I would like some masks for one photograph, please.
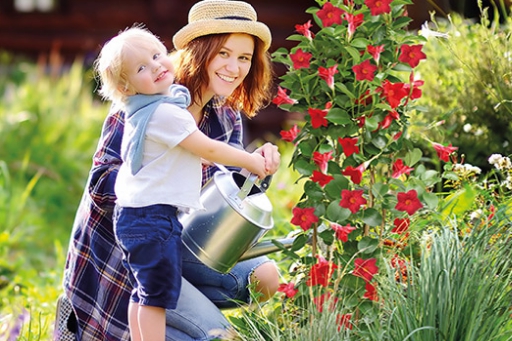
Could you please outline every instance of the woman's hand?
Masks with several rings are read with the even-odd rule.
[[[280,159],[280,154],[277,147],[271,143],[267,142],[262,146],[256,149],[254,152],[262,155],[265,159],[265,167],[268,175],[272,175],[272,174],[276,173],[279,167],[281,158]]]

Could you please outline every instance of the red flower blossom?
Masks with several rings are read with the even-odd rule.
[[[352,137],[347,137],[345,138],[338,138],[338,141],[340,144],[346,157],[348,157],[355,153],[356,154],[360,153],[359,152],[359,148],[357,145],[358,141],[357,137],[350,138]]]
[[[390,231],[393,233],[401,234],[407,231],[410,225],[410,220],[407,218],[402,219],[398,218],[395,218],[394,221],[394,228]]]
[[[296,69],[305,68],[309,68],[310,64],[310,59],[312,58],[312,54],[307,52],[305,52],[304,52],[301,48],[297,49],[295,53],[289,55],[293,63],[293,68]]]
[[[277,105],[288,104],[294,104],[296,101],[287,96],[286,90],[278,86],[277,94],[275,98],[272,101],[273,103]]]
[[[367,200],[363,196],[363,190],[342,190],[341,195],[341,200],[339,204],[341,207],[349,209],[353,214],[357,213],[362,205],[366,204]]]
[[[365,285],[365,289],[366,291],[364,295],[362,296],[365,298],[374,301],[378,301],[378,297],[376,287],[370,283],[368,281]]]
[[[380,55],[384,50],[384,45],[375,46],[369,45],[368,44],[367,49],[368,53],[372,56],[376,63],[378,64],[380,59]]]
[[[398,178],[402,175],[405,174],[410,174],[411,171],[415,169],[413,168],[409,167],[404,164],[402,159],[397,159],[393,165],[392,168],[393,172],[392,177],[394,178]]]
[[[388,81],[390,80],[385,80],[382,87],[378,90],[381,90],[383,95],[386,99],[390,105],[392,109],[396,109],[400,103],[401,100],[408,95],[408,93],[404,86],[404,83],[392,83]]]
[[[362,13],[355,15],[354,15],[350,13],[345,13],[343,17],[348,23],[348,35],[349,39],[352,37],[356,30],[363,22],[364,18],[364,14]]]
[[[377,70],[377,66],[370,64],[370,60],[366,60],[361,63],[352,67],[353,72],[355,73],[356,79],[358,81],[368,80],[369,81],[373,81],[373,80],[375,76],[375,71]]]
[[[399,192],[397,195],[398,202],[394,208],[398,210],[407,212],[410,215],[414,214],[418,210],[423,207],[423,205],[418,198],[416,190],[412,189],[407,192]]]
[[[379,125],[381,129],[385,129],[389,128],[394,120],[398,120],[400,117],[397,111],[396,110],[392,110],[388,112],[388,113],[380,123],[379,121]]]
[[[363,278],[366,282],[370,282],[375,274],[378,273],[378,269],[379,269],[376,265],[376,259],[374,258],[369,259],[365,260],[361,258],[356,258],[354,262],[355,266],[355,267],[352,274],[355,276]]]
[[[314,264],[311,268],[305,285],[311,286],[320,285],[324,287],[328,287],[329,281],[333,274],[335,269],[339,268],[337,265],[322,258],[323,257],[318,257],[318,263]]]
[[[395,140],[397,140],[402,136],[403,132],[404,131],[400,131],[398,132],[393,136],[393,140],[397,141]]]
[[[347,166],[345,170],[342,171],[342,174],[350,177],[352,182],[355,184],[360,184],[361,182],[363,173],[365,169],[364,164],[362,164],[354,168],[354,167],[351,166]]]
[[[331,67],[327,68],[321,66],[318,68],[319,76],[319,77],[325,81],[329,87],[329,88],[333,89],[334,85],[334,75],[338,73],[337,64],[336,64]]]
[[[400,62],[408,64],[413,68],[417,66],[421,60],[426,59],[426,54],[421,51],[423,45],[420,44],[416,45],[409,45],[405,44],[400,47],[400,55],[398,59]]]
[[[312,28],[311,20],[307,20],[309,21],[305,23],[302,25],[298,25],[300,24],[295,25],[295,30],[300,34],[311,40],[314,36],[314,35],[310,30],[311,26]]]
[[[316,13],[318,17],[322,22],[323,27],[327,27],[336,24],[340,25],[342,22],[342,16],[345,11],[338,7],[333,6],[331,2],[326,2],[320,10]]]
[[[330,303],[329,304],[328,307],[329,311],[333,311],[334,310],[339,299],[336,297],[333,298],[331,293],[327,292],[317,297],[313,297],[313,303],[314,303],[316,307],[318,312],[321,313],[323,312],[323,308],[326,302]]]
[[[283,130],[280,131],[281,138],[285,141],[288,142],[293,142],[296,138],[299,132],[299,130],[297,124],[295,124],[291,129],[287,131]]]
[[[311,179],[312,181],[317,183],[322,187],[323,187],[328,184],[328,183],[334,179],[334,177],[330,175],[328,175],[316,170],[314,170]]]
[[[391,9],[390,5],[393,0],[365,0],[364,2],[368,7],[370,9],[371,15],[376,16],[380,14],[386,13],[390,13]]]
[[[412,71],[409,78],[410,83],[406,84],[404,84],[404,87],[408,94],[408,98],[407,102],[410,98],[412,100],[420,98],[422,96],[422,92],[420,88],[419,87],[425,84],[423,80],[414,80],[414,74]]]
[[[322,173],[325,173],[327,169],[328,163],[332,158],[333,151],[332,151],[324,153],[316,152],[313,153],[313,160],[314,162],[319,168]]]
[[[352,314],[344,314],[342,315],[338,314],[336,318],[336,322],[338,325],[338,332],[340,332],[342,327],[351,330],[353,327],[353,325],[351,321],[350,321],[352,317]]]
[[[328,122],[326,118],[324,117],[327,115],[328,111],[327,109],[321,110],[323,109],[318,109],[310,108],[309,107],[308,112],[311,118],[311,123],[313,128],[316,129],[322,126],[326,127],[328,126]]]
[[[291,222],[293,225],[300,226],[305,232],[312,227],[310,226],[318,221],[318,217],[314,214],[315,208],[303,208],[295,207],[292,212],[293,216]]]
[[[337,238],[343,242],[347,242],[348,240],[348,236],[352,231],[356,230],[356,228],[349,225],[343,226],[340,225],[336,223],[331,223],[331,227],[335,232]]]
[[[440,144],[436,143],[432,143],[433,146],[436,152],[439,159],[445,162],[449,162],[450,160],[450,155],[458,149],[458,147],[453,147],[451,143],[450,142],[449,146],[444,146]]]
[[[285,293],[285,295],[289,298],[291,298],[295,296],[295,295],[298,291],[298,289],[295,289],[295,284],[292,282],[288,283],[281,283],[276,291]]]

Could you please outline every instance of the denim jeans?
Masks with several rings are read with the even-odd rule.
[[[203,341],[212,339],[215,335],[211,336],[209,332],[217,329],[225,329],[229,324],[222,312],[219,308],[231,308],[242,302],[249,303],[250,297],[248,288],[250,275],[256,267],[270,260],[265,256],[247,260],[237,263],[229,273],[223,274],[211,269],[195,258],[186,247],[182,247],[182,287],[176,310],[166,310],[167,325],[166,336],[166,341]]]

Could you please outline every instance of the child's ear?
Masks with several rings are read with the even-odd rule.
[[[127,83],[123,84],[121,84],[118,86],[118,90],[124,95],[129,96],[134,94],[133,90],[131,90],[131,88],[129,84]]]

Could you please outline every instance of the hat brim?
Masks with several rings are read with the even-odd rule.
[[[223,19],[211,19],[209,20],[202,20],[190,23],[178,31],[173,37],[173,43],[175,48],[179,50],[183,49],[189,42],[196,38],[210,34],[233,33],[246,33],[260,38],[264,44],[264,50],[266,51],[270,48],[271,40],[271,34],[269,28],[264,24],[258,21]]]

